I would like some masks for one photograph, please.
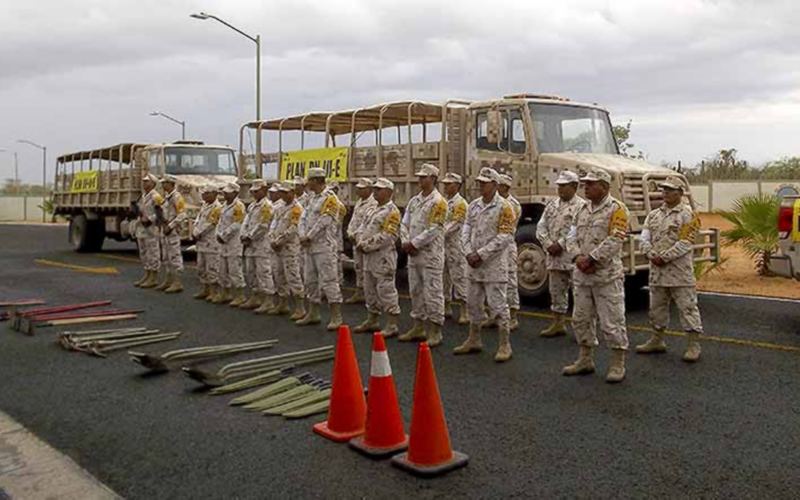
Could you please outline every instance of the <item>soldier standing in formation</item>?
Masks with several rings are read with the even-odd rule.
[[[507,294],[508,247],[514,239],[515,216],[512,205],[496,192],[500,174],[489,168],[482,168],[477,178],[480,188],[481,197],[470,203],[464,228],[464,240],[466,248],[466,258],[470,267],[469,274],[468,302],[470,318],[469,336],[465,342],[453,350],[454,354],[465,354],[482,351],[483,345],[481,339],[481,326],[488,316],[497,318],[499,337],[498,346],[494,359],[498,362],[508,361],[512,355],[510,341],[509,320],[510,316]],[[484,308],[485,303],[489,316]]]
[[[669,323],[671,301],[676,304],[681,324],[688,336],[683,361],[696,362],[702,352],[697,338],[703,333],[701,318],[697,304],[696,283],[693,266],[693,248],[701,223],[689,204],[683,202],[684,184],[679,177],[669,177],[659,185],[664,194],[664,204],[647,215],[641,237],[641,249],[650,261],[649,287],[650,299],[649,320],[655,331],[647,342],[636,347],[636,352],[642,354],[666,352],[666,344],[662,336]]]
[[[409,201],[401,225],[401,239],[403,251],[409,255],[408,276],[412,305],[411,317],[415,320],[413,327],[407,332],[399,337],[399,341],[408,341],[427,340],[429,346],[434,347],[442,343],[442,325],[444,321],[443,271],[444,265],[444,233],[443,228],[447,213],[447,202],[436,188],[439,169],[435,166],[425,162],[416,174],[422,191]]]
[[[192,236],[196,243],[197,259],[197,268],[198,278],[202,286],[201,290],[192,297],[198,299],[206,299],[210,301],[217,295],[218,267],[220,247],[215,236],[215,230],[223,208],[217,199],[218,195],[217,188],[212,185],[200,187],[200,192],[204,202],[194,222]]]
[[[399,211],[392,201],[394,184],[386,178],[378,178],[374,185],[376,206],[367,217],[357,235],[356,250],[363,255],[363,280],[367,306],[368,318],[355,328],[355,332],[372,332],[380,330],[380,315],[387,314],[387,320],[382,332],[385,337],[393,337],[399,333],[398,322],[400,310],[396,285],[397,254],[396,246],[401,218]]]
[[[305,250],[306,257],[305,272],[306,295],[309,302],[307,314],[296,323],[303,326],[322,322],[319,310],[323,294],[327,301],[331,312],[327,327],[328,331],[335,331],[342,323],[341,307],[342,299],[337,270],[338,264],[337,222],[340,214],[340,203],[335,194],[326,188],[324,169],[315,167],[308,170],[308,186],[314,194],[310,198],[307,209],[303,214],[300,225],[300,241]]]
[[[245,299],[244,292],[245,283],[242,266],[242,243],[240,239],[240,234],[245,215],[245,207],[238,197],[240,186],[236,183],[229,183],[222,189],[225,202],[216,230],[216,238],[221,246],[218,277],[223,292],[212,302],[216,304],[230,303],[230,305],[236,307],[244,303]]]
[[[509,327],[510,331],[515,331],[519,326],[518,314],[520,309],[520,299],[518,285],[518,248],[516,242],[516,233],[519,221],[522,214],[522,208],[520,202],[510,193],[513,185],[513,178],[505,174],[499,174],[498,192],[500,196],[508,201],[511,205],[515,215],[513,231],[514,238],[507,249],[508,257],[508,285],[507,292],[510,314]]]
[[[328,181],[327,186],[328,190],[335,195],[338,205],[338,214],[336,222],[336,233],[337,251],[336,255],[337,259],[337,278],[340,288],[343,286],[343,261],[345,257],[344,252],[344,235],[343,224],[347,211],[347,207],[341,200],[338,195],[339,191],[339,183],[335,181]]]
[[[275,290],[270,259],[270,248],[268,236],[273,214],[273,208],[271,203],[267,198],[267,187],[264,181],[260,179],[255,179],[252,184],[250,190],[255,200],[248,206],[240,237],[244,248],[245,265],[250,281],[251,295],[249,300],[239,307],[245,309],[255,309],[257,313],[264,313],[272,308]]]
[[[144,193],[137,203],[138,215],[136,230],[136,238],[142,264],[145,272],[143,277],[133,285],[143,288],[152,288],[158,285],[158,274],[160,267],[160,238],[157,225],[160,218],[159,213],[164,199],[155,189],[160,180],[154,174],[147,174],[142,181]]]
[[[559,197],[551,200],[546,206],[537,226],[536,235],[546,253],[546,262],[548,273],[551,302],[551,309],[555,316],[553,323],[546,329],[540,332],[541,337],[555,337],[567,334],[566,321],[569,305],[569,294],[571,286],[571,279],[574,267],[571,256],[567,251],[566,241],[575,215],[579,209],[583,207],[585,201],[576,195],[579,185],[579,176],[572,171],[563,170],[556,181]]]
[[[462,237],[462,231],[467,211],[467,202],[459,192],[462,184],[462,179],[460,175],[453,173],[447,173],[442,181],[444,194],[447,200],[448,212],[444,228],[445,240],[445,263],[443,275],[443,287],[445,298],[445,317],[452,317],[452,303],[459,305],[458,324],[466,324],[470,322],[467,314],[467,268]]]
[[[307,203],[309,199],[310,195],[306,188],[307,182],[305,178],[301,176],[295,176],[293,182],[293,189],[295,194],[295,198],[298,204],[304,209],[307,207]]]
[[[300,260],[304,258],[300,243],[299,230],[300,221],[304,211],[295,198],[294,183],[290,181],[285,181],[276,186],[281,199],[274,204],[275,209],[269,234],[269,238],[276,264],[273,268],[274,272],[274,279],[278,293],[278,300],[274,307],[268,310],[267,314],[276,315],[289,314],[289,293],[294,297],[294,310],[289,318],[294,321],[300,320],[306,315],[304,286],[300,268]]]
[[[182,291],[181,276],[184,268],[181,247],[181,234],[187,215],[185,209],[185,202],[182,196],[176,189],[176,178],[168,174],[162,178],[162,186],[165,194],[164,201],[162,205],[164,221],[161,227],[161,238],[162,268],[166,269],[164,281],[155,289],[170,293],[177,293]]]
[[[626,328],[624,288],[624,270],[622,262],[623,243],[627,237],[628,223],[628,211],[624,204],[609,195],[611,177],[606,171],[594,169],[581,179],[584,184],[585,196],[588,202],[578,210],[567,240],[567,250],[573,256],[576,268],[573,275],[575,307],[573,313],[573,327],[580,351],[578,360],[563,369],[563,374],[568,376],[593,373],[595,369],[593,351],[598,344],[596,329],[597,323],[606,343],[612,348],[612,360],[605,380],[610,383],[620,382],[626,377],[625,357],[628,346],[628,338]]]
[[[364,302],[363,285],[364,254],[357,247],[358,237],[362,229],[364,224],[372,211],[376,208],[377,203],[372,193],[372,181],[367,178],[360,178],[355,186],[359,198],[354,206],[353,213],[347,228],[347,236],[353,247],[353,256],[356,279],[356,289],[353,295],[344,301],[347,304],[358,304]]]

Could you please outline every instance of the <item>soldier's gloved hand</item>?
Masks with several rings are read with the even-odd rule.
[[[659,267],[663,266],[666,264],[666,260],[665,262],[662,257],[657,255],[651,259],[651,262],[655,265]]]
[[[308,246],[310,243],[310,238],[306,237],[301,237],[300,240],[301,245],[304,246]]]
[[[476,268],[480,266],[482,262],[482,258],[480,256],[477,252],[473,252],[469,254],[466,257],[468,263],[472,268]]]
[[[241,240],[244,246],[250,246],[252,242],[252,240],[248,237],[242,237]]]
[[[167,236],[171,234],[172,230],[173,229],[168,226],[166,226],[163,230],[163,234]]]
[[[551,255],[555,256],[560,255],[563,251],[563,250],[560,245],[556,242],[551,245],[547,248],[547,250]]]

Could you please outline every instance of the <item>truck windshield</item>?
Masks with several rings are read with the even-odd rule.
[[[535,137],[539,153],[557,153],[570,152],[585,153],[618,154],[617,146],[613,136],[610,122],[607,113],[597,109],[555,104],[529,103],[534,129]]]
[[[167,173],[175,175],[236,175],[236,167],[233,152],[226,149],[179,147],[173,148],[167,147],[164,152]]]

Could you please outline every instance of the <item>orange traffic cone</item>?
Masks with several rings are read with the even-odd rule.
[[[349,328],[347,325],[341,325],[338,330],[338,338],[334,363],[331,397],[327,421],[313,425],[313,431],[336,442],[345,442],[364,433],[366,416],[366,402],[360,374]]]
[[[367,402],[367,409],[366,430],[365,435],[350,440],[350,446],[366,455],[377,458],[390,456],[408,448],[408,437],[405,433],[385,341],[382,333],[374,333],[373,338],[373,344],[369,388]]]
[[[393,465],[422,476],[436,476],[467,465],[469,456],[451,449],[447,425],[444,415],[430,351],[426,341],[419,344],[409,445],[408,452],[392,457]]]

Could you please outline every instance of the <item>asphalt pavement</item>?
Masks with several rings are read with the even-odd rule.
[[[567,338],[542,340],[537,333],[548,324],[546,303],[526,303],[521,328],[511,336],[515,358],[503,365],[492,362],[496,331],[484,332],[485,353],[457,358],[449,351],[466,337],[466,327],[446,324],[444,345],[432,351],[453,447],[470,456],[470,466],[440,478],[422,480],[390,466],[387,461],[374,461],[311,433],[311,426],[325,417],[293,421],[244,412],[227,406],[228,397],[210,397],[180,373],[148,376],[121,351],[104,360],[61,350],[53,342],[56,329],[43,329],[34,337],[23,336],[0,323],[0,408],[125,498],[395,498],[399,497],[658,498],[797,498],[800,482],[800,310],[797,302],[703,295],[699,301],[706,331],[702,360],[692,366],[681,361],[683,338],[668,337],[669,353],[654,357],[630,355],[626,382],[613,386],[603,381],[610,353],[600,349],[597,375],[566,379],[559,371],[577,355],[577,346]],[[282,317],[276,319],[190,299],[197,283],[190,268],[185,275],[186,293],[170,296],[130,286],[140,275],[133,245],[110,242],[103,254],[73,254],[66,240],[66,228],[4,225],[0,226],[0,299],[44,298],[53,305],[111,298],[117,307],[147,310],[135,324],[185,332],[180,341],[145,347],[144,351],[158,353],[180,347],[276,338],[281,342],[270,355],[335,343],[335,336],[320,326],[300,328]],[[404,420],[410,424],[416,346],[390,341],[388,347]],[[632,345],[647,337],[646,290],[628,296],[628,320]],[[353,335],[363,379],[368,382],[371,338],[366,335]],[[364,317],[363,306],[344,306],[346,321],[354,325]],[[306,368],[316,376],[331,378],[331,361]],[[98,274],[51,263],[93,268],[114,267],[120,274]],[[406,319],[410,304],[403,299],[401,306]],[[240,355],[239,360],[267,354]]]

